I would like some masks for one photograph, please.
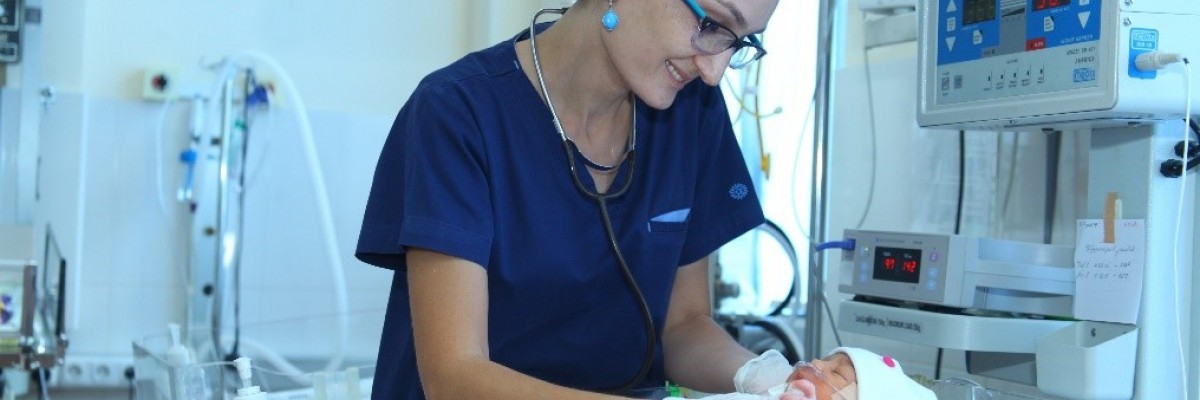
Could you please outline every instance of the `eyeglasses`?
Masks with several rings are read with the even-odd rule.
[[[700,24],[691,39],[693,46],[698,50],[707,54],[716,55],[730,49],[734,50],[729,67],[735,69],[741,69],[765,56],[767,52],[762,46],[761,42],[756,35],[748,35],[744,38],[740,37],[731,29],[708,17],[705,11],[693,0],[682,0],[690,8],[699,20]]]
[[[857,400],[857,387],[855,382],[851,382],[843,387],[835,386],[817,366],[804,360],[796,364],[796,369],[802,371],[801,375],[812,384],[826,386],[831,394],[830,398],[836,400]]]

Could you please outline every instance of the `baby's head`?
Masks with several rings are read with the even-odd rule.
[[[802,362],[788,379],[792,391],[779,399],[783,400],[917,400],[937,400],[933,392],[914,381],[905,374],[899,362],[887,356],[882,356],[863,349],[841,347],[833,350],[827,357],[807,363]]]

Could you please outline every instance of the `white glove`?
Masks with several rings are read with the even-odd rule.
[[[740,368],[734,376],[734,389],[739,393],[763,396],[770,395],[777,396],[786,389],[786,381],[795,369],[780,352],[772,349],[749,361]]]

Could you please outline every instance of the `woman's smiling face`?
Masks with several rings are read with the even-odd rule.
[[[712,86],[718,85],[734,51],[730,49],[712,55],[693,45],[693,36],[697,35],[700,18],[686,0],[654,0],[614,1],[614,8],[621,18],[620,25],[612,32],[608,45],[614,66],[638,97],[654,108],[664,109],[673,104],[676,94],[686,85],[697,78]],[[778,4],[778,0],[693,0],[712,20],[734,32],[738,39],[764,31]]]

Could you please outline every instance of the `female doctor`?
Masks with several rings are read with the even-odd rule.
[[[764,222],[763,215],[733,133],[718,82],[727,67],[741,68],[766,54],[756,35],[764,30],[779,0],[580,0],[567,10],[545,10],[532,17],[531,28],[490,48],[475,52],[424,78],[399,113],[379,157],[356,254],[364,262],[395,270],[372,393],[377,399],[611,399],[670,381],[708,393],[759,392],[784,382],[791,369],[767,374],[757,366],[769,363],[739,346],[711,319],[707,270],[708,256],[725,243]],[[545,14],[564,14],[551,24]]]

